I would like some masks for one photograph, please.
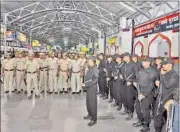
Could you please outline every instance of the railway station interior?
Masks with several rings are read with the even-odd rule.
[[[0,50],[1,54],[1,64],[2,68],[7,54],[14,56],[18,53],[32,53],[35,58],[37,54],[42,54],[61,53],[74,54],[84,53],[86,57],[99,55],[101,53],[108,56],[113,56],[118,55],[123,56],[123,54],[128,52],[131,55],[136,54],[139,59],[150,58],[155,59],[159,57],[164,58],[165,62],[169,57],[173,62],[174,71],[179,75],[179,46],[180,42],[179,21],[179,9],[180,5],[179,1],[161,1],[137,0],[126,1],[110,0],[106,1],[102,0],[17,0],[1,0],[1,29],[0,36],[1,46]],[[72,94],[71,91],[63,93],[51,94],[45,91],[40,94],[38,99],[34,93],[36,90],[32,92],[32,97],[30,100],[23,91],[27,83],[22,77],[23,82],[22,86],[21,93],[13,92],[8,94],[4,89],[5,79],[1,69],[1,123],[1,132],[140,132],[142,127],[134,127],[132,124],[138,120],[135,109],[133,119],[126,121],[126,116],[118,114],[121,113],[107,101],[110,100],[101,98],[97,93],[97,123],[91,127],[88,126],[88,121],[83,119],[87,112],[86,102],[87,96],[86,90],[81,89],[78,94]],[[174,118],[167,116],[166,120],[171,121],[170,125],[166,122],[165,126],[162,130],[162,132],[179,132],[174,130]],[[161,132],[155,130],[154,125],[154,119],[152,116],[148,132]],[[11,89],[18,89],[14,74]],[[174,115],[177,114],[174,107]],[[59,65],[64,64],[62,60]],[[61,84],[57,83],[57,87]],[[49,80],[47,85],[49,87]]]

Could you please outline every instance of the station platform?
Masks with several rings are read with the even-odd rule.
[[[140,128],[138,129],[132,127],[132,123],[137,121],[136,116],[130,121],[125,121],[126,116],[122,116],[115,110],[117,109],[113,107],[106,101],[108,100],[103,100],[98,97],[98,120],[96,125],[91,127],[87,126],[88,121],[82,119],[86,115],[85,92],[80,95],[65,94],[61,95],[48,95],[42,94],[40,99],[36,99],[28,100],[26,95],[18,95],[13,93],[12,95],[1,95],[1,128],[2,132],[120,132],[118,131],[127,132],[138,132]]]

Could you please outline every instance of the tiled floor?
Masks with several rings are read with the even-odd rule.
[[[9,95],[1,94],[1,131],[4,132],[120,132],[118,131],[125,132],[138,132],[138,129],[134,129],[132,126],[132,123],[137,120],[135,118],[131,121],[124,121],[125,116],[120,116],[115,108],[111,107],[105,100],[98,99],[98,124],[90,128],[87,125],[88,121],[83,120],[83,116],[87,114],[86,112],[85,97],[85,92],[80,95],[70,95],[72,94],[64,95],[50,95],[46,96],[43,94],[40,99],[36,99],[28,100],[25,95],[19,95],[15,94]]]

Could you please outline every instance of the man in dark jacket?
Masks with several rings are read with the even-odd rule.
[[[162,63],[162,68],[160,74],[160,81],[158,80],[156,81],[156,85],[159,89],[159,91],[156,103],[156,111],[155,115],[156,115],[154,119],[154,127],[156,131],[157,132],[161,132],[163,127],[166,122],[164,121],[166,120],[165,115],[166,111],[165,113],[164,105],[168,99],[173,99],[173,93],[176,88],[179,88],[179,77],[178,75],[173,69],[174,62],[169,58],[166,58],[168,59],[163,62]]]
[[[99,93],[102,95],[99,97],[103,97],[104,98],[105,97],[106,99],[108,95],[105,94],[105,91],[107,86],[106,82],[107,84],[106,79],[106,75],[105,70],[106,66],[106,62],[104,58],[104,55],[101,53],[98,57],[98,58],[100,61],[99,66],[98,64],[99,76],[98,82],[99,88]]]
[[[125,112],[121,114],[129,113],[128,114],[128,118],[127,116],[126,120],[130,120],[133,116],[134,109],[134,105],[136,97],[137,92],[133,85],[133,81],[135,80],[138,70],[138,69],[135,63],[131,61],[131,55],[128,53],[124,53],[123,60],[125,63],[123,67],[122,68],[122,73],[124,81],[123,90],[123,104],[125,107]]]
[[[107,84],[106,94],[108,95],[109,91],[110,93],[110,98],[109,103],[112,103],[114,98],[113,89],[113,80],[112,71],[115,64],[112,60],[113,59],[111,55],[108,55],[107,58],[106,66],[107,74],[107,79],[106,77],[107,81],[108,86]]]
[[[87,72],[86,77],[85,75],[85,80],[84,84],[82,84],[86,89],[87,90],[86,99],[86,103],[87,107],[88,115],[83,118],[86,119],[91,119],[91,122],[88,123],[89,126],[94,126],[92,125],[96,124],[97,120],[97,95],[98,79],[98,70],[96,66],[96,58],[92,56],[88,58],[88,63],[87,61],[89,69]]]
[[[121,78],[119,77],[122,76],[121,69],[124,63],[122,60],[122,56],[120,55],[116,55],[116,63],[113,69],[113,74],[112,72],[114,81],[113,84],[114,96],[115,100],[115,104],[112,105],[114,106],[118,106],[117,110],[120,111],[122,107],[122,87],[123,83],[121,82],[123,82]]]
[[[142,127],[141,132],[145,132],[149,131],[149,127],[151,119],[150,115],[151,109],[151,103],[153,94],[152,94],[154,86],[154,83],[157,78],[157,74],[154,68],[153,69],[150,65],[152,61],[152,59],[150,58],[145,58],[142,63],[143,69],[140,70],[138,74],[137,83],[134,83],[134,84],[138,91],[138,99],[137,97],[136,102],[135,109],[136,107],[137,116],[139,120],[137,123],[133,123],[134,128],[135,127],[138,127],[142,125],[143,125],[143,129]]]

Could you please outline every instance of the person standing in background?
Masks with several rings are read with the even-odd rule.
[[[10,93],[10,95],[13,91],[14,93],[13,88],[13,81],[15,73],[15,66],[14,59],[12,58],[10,53],[7,53],[6,58],[3,62],[2,65],[2,74],[4,77],[4,92],[6,93]]]

